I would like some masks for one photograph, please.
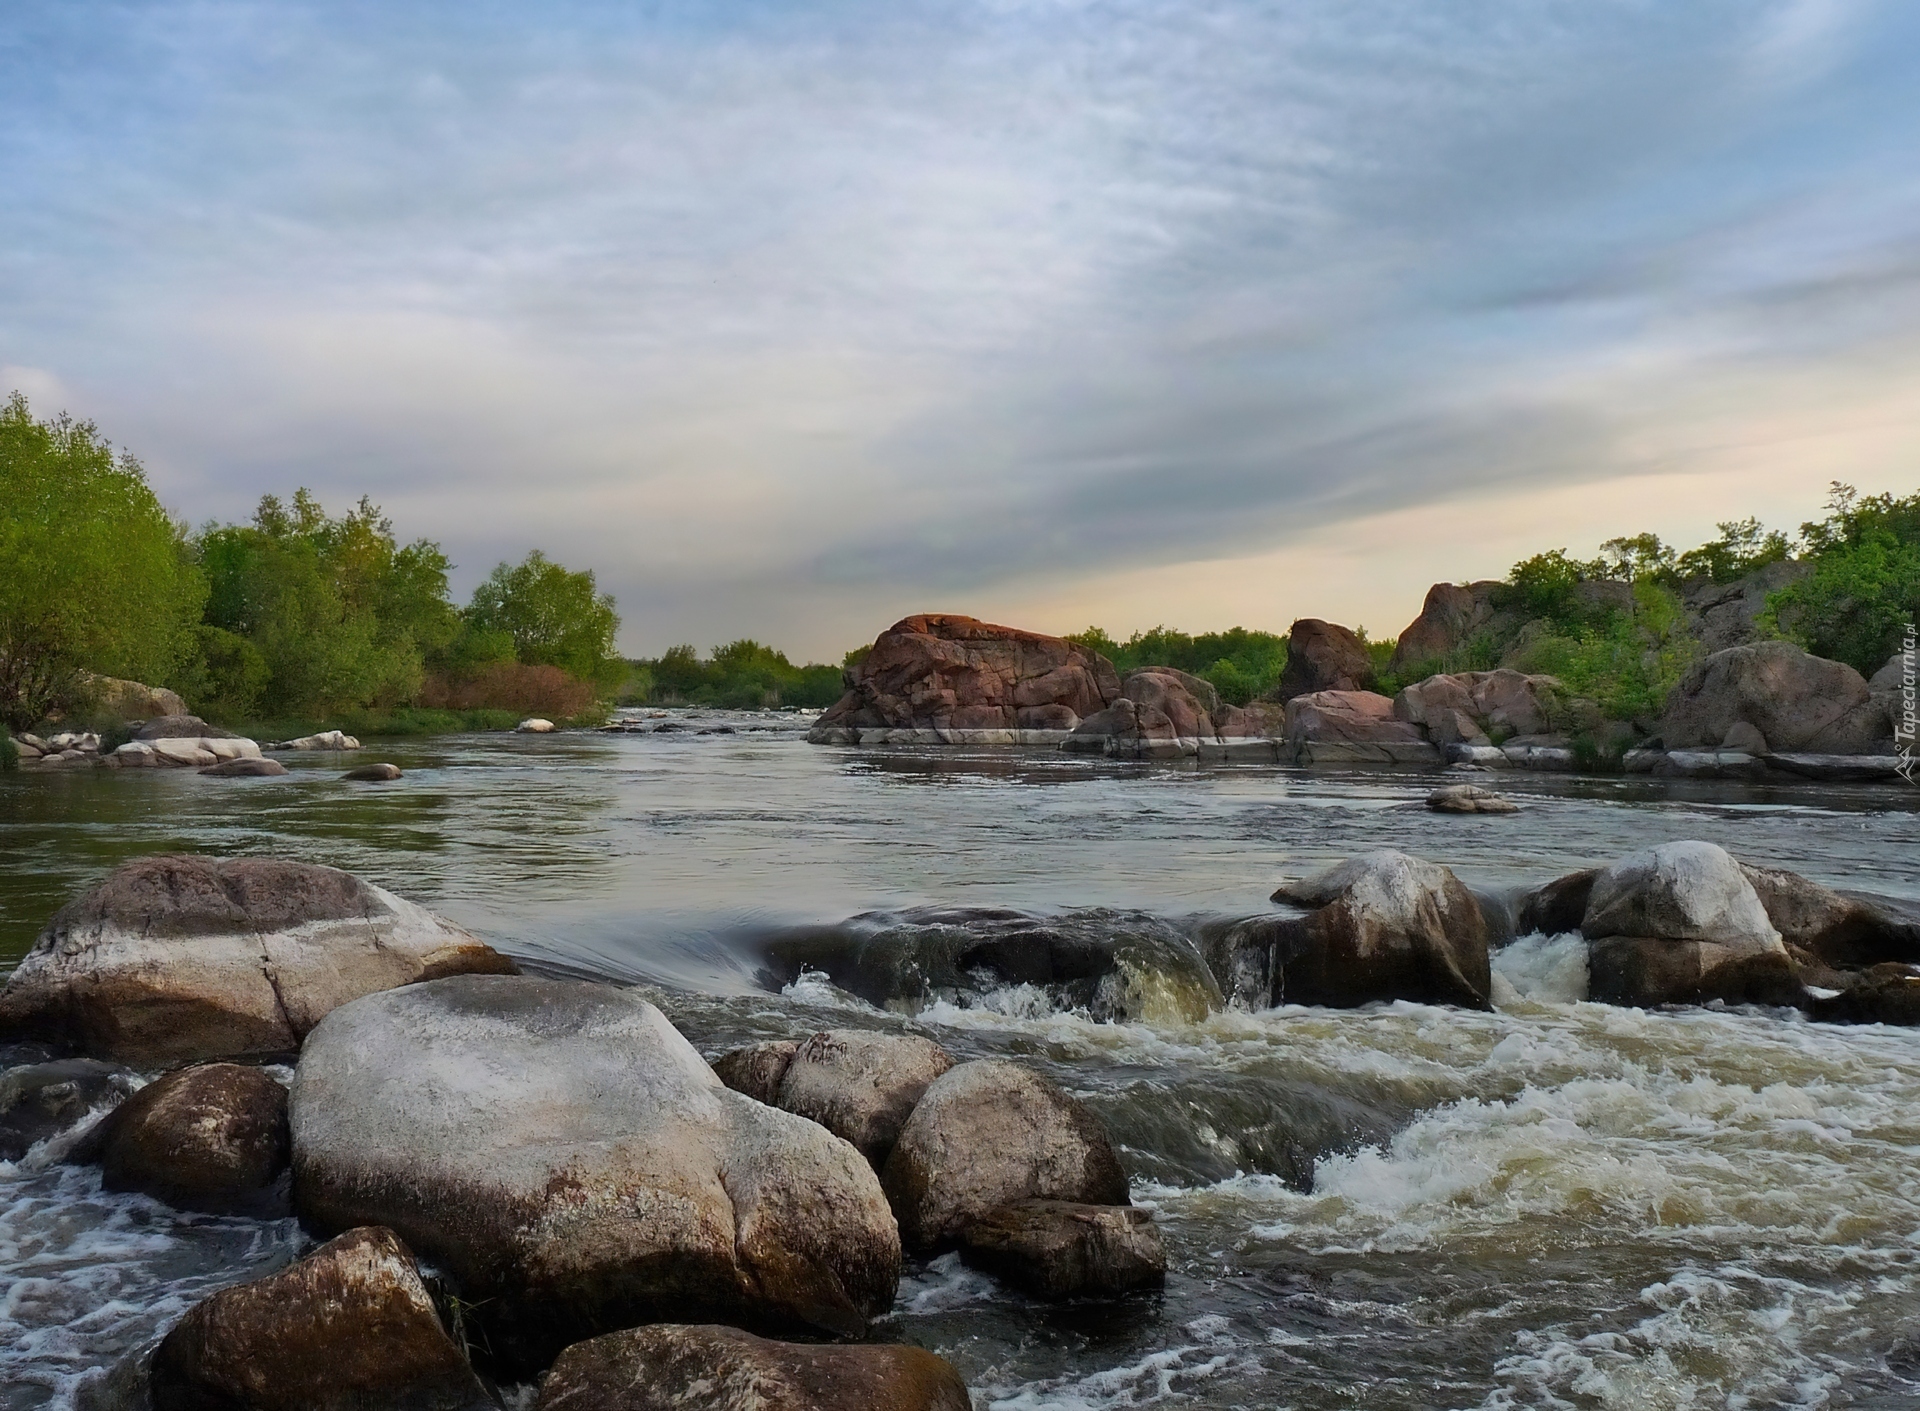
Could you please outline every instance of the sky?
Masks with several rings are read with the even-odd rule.
[[[629,654],[751,637],[827,661],[912,611],[957,611],[1040,630],[1265,627],[1312,615],[1397,633],[1432,582],[1499,576],[1523,555],[1650,529],[1687,547],[1747,513],[1788,529],[1819,512],[1831,479],[1910,494],[1920,479],[1920,8],[1897,0],[1011,0],[669,4],[15,0],[0,31],[0,389],[87,419],[142,460],[165,505],[191,521],[244,519],[262,494],[309,486],[336,512],[370,494],[405,536],[442,542],[461,597],[496,563],[539,547],[616,594]]]

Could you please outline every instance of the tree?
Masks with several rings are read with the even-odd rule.
[[[536,549],[516,567],[502,562],[476,590],[465,615],[467,629],[476,632],[504,632],[511,637],[517,657],[522,663],[557,666],[575,676],[611,688],[625,675],[626,665],[612,652],[619,621],[612,596],[599,594],[592,571],[569,571]]]
[[[1920,619],[1920,493],[1901,499],[1887,494],[1860,496],[1852,486],[1833,483],[1826,518],[1801,526],[1802,557],[1812,569],[1805,579],[1769,596],[1763,624],[1786,635],[1816,654],[1845,662],[1871,676],[1901,645],[1907,624]]]
[[[161,682],[172,675],[190,641],[205,595],[205,584],[183,551],[182,537],[151,491],[139,462],[126,452],[117,456],[92,423],[61,417],[35,421],[25,398],[16,391],[0,410],[0,722],[20,731],[80,699],[82,671]]]

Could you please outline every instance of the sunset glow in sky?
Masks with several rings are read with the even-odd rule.
[[[1311,614],[1397,632],[1434,579],[1497,576],[1522,554],[1650,528],[1689,546],[1747,512],[1789,529],[1818,511],[1829,479],[1911,493],[1920,471],[1920,7],[1874,0],[1374,0],[713,4],[35,3],[0,27],[0,388],[91,419],[143,459],[167,506],[194,519],[244,517],[262,493],[309,485],[336,511],[370,493],[406,536],[438,537],[457,561],[460,596],[496,562],[541,546],[617,594],[630,653],[757,635],[800,657],[831,659],[908,611],[959,610],[1041,629],[1264,626]]]

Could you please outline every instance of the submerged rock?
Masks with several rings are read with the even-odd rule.
[[[505,1366],[538,1369],[585,1330],[686,1315],[854,1332],[891,1304],[899,1270],[899,1238],[876,1176],[855,1150],[814,1123],[731,1092],[658,1010],[631,991],[604,985],[511,977],[463,976],[374,995],[335,1010],[306,1040],[291,1099],[296,1205],[303,1218],[320,1230],[386,1223],[449,1275]]]
[[[819,1032],[799,1044],[781,1079],[777,1106],[814,1121],[853,1145],[876,1167],[884,1163],[907,1119],[931,1083],[954,1066],[954,1059],[937,1044],[917,1036],[846,1030]]]
[[[56,915],[0,992],[0,1037],[33,1037],[98,1056],[147,1065],[290,1053],[331,1008],[363,994],[438,976],[468,972],[513,973],[514,965],[475,937],[410,902],[336,869],[268,859],[159,856],[128,862]]]
[[[138,1079],[131,1071],[119,1065],[81,1058],[46,1061],[18,1066],[0,1073],[0,1160],[17,1161],[35,1144],[74,1126],[95,1108],[119,1103],[138,1089]]]
[[[390,1229],[353,1229],[279,1273],[222,1290],[190,1309],[151,1356],[150,1386],[154,1411],[493,1411],[494,1405],[461,1350],[445,1333],[410,1252]]]
[[[289,771],[277,761],[260,757],[242,757],[203,767],[199,772],[203,775],[214,777],[276,777],[286,775]]]
[[[800,1046],[797,1040],[774,1040],[755,1043],[732,1050],[714,1061],[712,1067],[725,1086],[770,1106],[778,1106],[781,1083]]]
[[[1502,795],[1478,786],[1462,784],[1442,787],[1429,794],[1425,802],[1428,809],[1438,812],[1457,814],[1511,814],[1519,811],[1519,806]]]
[[[607,1334],[572,1346],[563,1352],[542,1384],[535,1411],[787,1411],[969,1411],[971,1403],[965,1383],[951,1364],[927,1350],[907,1345],[827,1346],[774,1342],[728,1326],[659,1324]]]
[[[930,1084],[901,1132],[881,1177],[906,1247],[923,1253],[953,1246],[966,1226],[998,1207],[1020,1200],[1051,1199],[1098,1205],[1129,1205],[1127,1181],[1102,1124],[1086,1106],[1019,1064],[1001,1060],[975,1060],[952,1069]]]
[[[1029,1292],[1048,1298],[1110,1296],[1164,1283],[1166,1263],[1165,1247],[1149,1213],[1136,1207],[1089,1205],[1063,1201],[1029,1200],[992,1209],[963,1228],[958,1239],[962,1260]]]
[[[218,1062],[175,1070],[147,1085],[103,1119],[75,1155],[100,1162],[106,1189],[143,1192],[182,1208],[282,1216],[287,1211],[286,1192],[279,1183],[289,1161],[287,1089],[257,1068]]]
[[[362,782],[384,782],[396,780],[402,777],[402,770],[392,763],[382,762],[359,766],[344,773],[341,777],[343,781]]]

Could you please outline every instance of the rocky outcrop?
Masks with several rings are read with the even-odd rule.
[[[512,963],[466,932],[391,893],[335,869],[269,859],[157,856],[124,864],[56,915],[0,992],[0,1036],[32,1037],[83,1053],[146,1065],[289,1053],[334,1006],[371,992],[453,973],[512,973]]]
[[[989,624],[965,616],[934,614],[905,618],[880,635],[865,659],[847,672],[847,693],[818,719],[808,738],[816,743],[1056,743],[1084,719],[1121,697],[1119,679],[1107,659],[1065,639]]]
[[[1429,794],[1425,802],[1427,809],[1437,812],[1453,814],[1511,814],[1519,811],[1519,806],[1503,796],[1475,785],[1461,784],[1442,787]]]
[[[1398,675],[1427,666],[1442,666],[1465,651],[1476,638],[1489,633],[1496,619],[1495,598],[1504,585],[1496,581],[1482,581],[1469,584],[1435,583],[1427,593],[1420,615],[1399,634],[1389,664],[1389,670]]]
[[[1278,757],[1275,737],[1283,728],[1284,716],[1273,706],[1244,708],[1222,703],[1210,682],[1175,669],[1155,667],[1133,672],[1121,683],[1122,697],[1079,723],[1060,746],[1063,750],[1128,759],[1166,759],[1194,756],[1206,758],[1274,760]]]
[[[1129,1205],[1126,1179],[1101,1122],[1085,1106],[1022,1065],[1002,1060],[979,1060],[954,1067],[929,1086],[901,1132],[881,1177],[906,1247],[925,1253],[954,1246],[967,1226],[1000,1206],[1031,1199],[1061,1200],[1094,1205]]]
[[[1768,595],[1783,589],[1805,577],[1809,570],[1804,563],[1783,559],[1725,584],[1702,578],[1691,581],[1681,586],[1680,595],[1692,635],[1709,654],[1753,642],[1759,635],[1758,620],[1766,608]]]
[[[1323,692],[1365,692],[1373,678],[1372,660],[1366,646],[1352,630],[1317,619],[1296,619],[1289,631],[1286,664],[1274,692],[1275,699],[1285,702],[1299,696]]]
[[[187,715],[187,705],[178,694],[167,688],[148,686],[140,682],[82,673],[80,679],[81,688],[96,709],[126,721],[143,721],[158,717]]]
[[[1804,997],[1781,939],[1755,889],[1737,863],[1719,846],[1698,840],[1665,844],[1624,857],[1595,877],[1580,928],[1590,942],[1590,992],[1595,999],[1615,1004],[1648,1005],[1726,1000],[1730,1002],[1795,1003]]]
[[[818,1032],[800,1044],[781,1077],[777,1106],[816,1122],[850,1143],[876,1167],[883,1165],[911,1112],[930,1084],[955,1065],[952,1057],[937,1044],[917,1036],[848,1030]]]
[[[1164,1282],[1167,1256],[1158,1230],[1147,1212],[1133,1206],[1103,1206],[1033,1199],[992,1209],[963,1228],[958,1239],[962,1261],[1040,1297],[1057,1299],[1117,1295]]]
[[[180,1208],[271,1215],[286,1214],[285,1190],[277,1187],[289,1161],[287,1089],[257,1068],[219,1062],[176,1070],[158,1078],[107,1115],[88,1136],[82,1158],[100,1162],[106,1189],[145,1192]]]
[[[1840,970],[1858,970],[1889,962],[1905,964],[1920,962],[1920,924],[1891,915],[1881,906],[1860,898],[1848,896],[1792,872],[1743,864],[1739,866],[1784,944],[1796,958]]]
[[[222,1290],[189,1310],[154,1352],[149,1376],[153,1411],[491,1411],[494,1405],[458,1347],[444,1331],[409,1250],[386,1228],[360,1228],[343,1235],[277,1274]]]
[[[133,738],[148,742],[177,739],[189,739],[200,740],[241,738],[228,731],[210,725],[202,719],[190,714],[180,713],[154,717],[146,720]]]
[[[1434,744],[1491,744],[1494,738],[1540,737],[1564,727],[1568,712],[1565,690],[1558,678],[1501,669],[1491,671],[1436,675],[1404,688],[1393,700],[1395,717],[1422,728]]]
[[[965,1383],[950,1362],[911,1345],[827,1346],[774,1342],[727,1326],[659,1324],[612,1333],[573,1345],[561,1355],[542,1384],[535,1411],[785,1411],[969,1411],[971,1404]]]
[[[1891,754],[1892,723],[1883,703],[1875,700],[1863,676],[1846,664],[1815,657],[1789,642],[1767,641],[1730,648],[1708,656],[1691,668],[1669,695],[1658,728],[1666,749],[1719,748],[1733,736],[1748,748],[1756,744],[1755,733],[1771,751],[1848,755]]]
[[[449,1275],[504,1365],[523,1372],[543,1366],[584,1330],[688,1316],[856,1332],[891,1303],[899,1271],[900,1241],[876,1176],[855,1150],[814,1123],[730,1091],[659,1011],[632,991],[604,985],[513,977],[462,976],[373,995],[337,1009],[306,1039],[293,1086],[294,1198],[301,1217],[323,1232],[371,1222],[388,1225]]]
[[[725,1086],[770,1106],[778,1106],[781,1083],[800,1046],[797,1040],[773,1040],[746,1045],[727,1052],[712,1062],[713,1070]]]
[[[1442,761],[1439,752],[1416,727],[1395,717],[1392,700],[1371,691],[1328,691],[1293,697],[1286,705],[1286,739],[1293,762],[1304,764],[1436,764]]]
[[[138,1089],[138,1078],[125,1067],[84,1058],[56,1060],[22,1065],[0,1072],[0,1161],[18,1161],[36,1143],[75,1126],[94,1109],[119,1103]]]

